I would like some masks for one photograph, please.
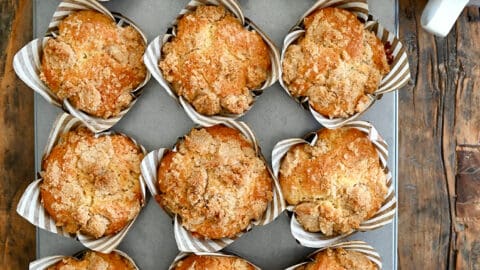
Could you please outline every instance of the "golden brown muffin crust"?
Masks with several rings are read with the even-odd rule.
[[[199,255],[192,254],[181,260],[175,265],[174,270],[254,270],[255,268],[249,263],[243,259],[236,257],[209,256],[205,255],[199,256]]]
[[[146,46],[140,33],[130,26],[124,27],[118,27],[110,17],[95,11],[79,11],[71,14],[59,23],[59,35],[55,38],[49,38],[42,54],[41,78],[51,90],[60,100],[68,99],[74,107],[97,117],[106,118],[116,116],[131,103],[132,99],[131,91],[137,87],[146,77],[146,70],[142,59]]]
[[[281,164],[279,179],[282,190],[288,203],[295,206],[296,217],[305,230],[312,232],[321,232],[328,236],[347,233],[359,227],[360,223],[372,217],[380,208],[387,193],[386,176],[383,170],[375,147],[365,133],[353,128],[342,128],[334,130],[324,129],[318,131],[318,140],[313,147],[307,144],[300,144],[291,148],[284,157]]]
[[[233,237],[247,228],[251,221],[260,219],[266,210],[268,204],[272,199],[272,179],[263,160],[259,158],[250,142],[246,140],[238,130],[221,125],[193,130],[181,141],[177,145],[177,152],[168,152],[162,159],[158,168],[158,182],[159,194],[156,199],[168,212],[179,215],[183,226],[196,236],[214,239],[226,237]]]
[[[198,6],[195,11],[184,16],[178,21],[177,36],[163,46],[162,50],[164,55],[159,64],[165,78],[172,86],[177,95],[182,96],[201,114],[210,115],[225,113],[241,114],[249,108],[253,101],[251,90],[258,89],[267,78],[270,71],[270,61],[268,47],[258,33],[246,30],[239,21],[221,6]]]
[[[378,266],[370,260],[364,254],[354,251],[349,251],[342,248],[337,248],[335,249],[327,249],[322,251],[318,253],[314,256],[314,261],[296,268],[296,270],[378,270]]]
[[[142,199],[141,189],[139,180],[140,174],[140,163],[143,157],[141,149],[130,139],[121,135],[106,135],[95,138],[94,134],[85,127],[81,127],[62,135],[60,140],[53,148],[49,155],[43,160],[43,181],[40,188],[42,201],[46,210],[55,221],[57,226],[61,226],[66,231],[70,233],[80,232],[97,238],[116,233],[125,227],[140,211]]]
[[[136,268],[128,259],[115,252],[108,254],[103,254],[98,252],[92,251],[87,251],[81,260],[73,257],[64,258],[59,262],[47,268],[47,270],[135,270]]]
[[[358,112],[365,110],[369,102],[368,94],[372,93],[377,89],[382,77],[388,73],[390,69],[384,47],[380,40],[371,31],[364,29],[364,26],[353,13],[342,9],[331,7],[318,10],[304,19],[305,35],[296,42],[288,47],[283,62],[283,79],[294,97],[308,97],[311,105],[317,112],[329,118],[348,117]]]

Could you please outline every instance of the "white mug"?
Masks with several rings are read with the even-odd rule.
[[[447,35],[465,6],[470,5],[480,6],[480,0],[429,0],[422,14],[421,21],[422,27],[426,30],[438,36],[444,37]]]

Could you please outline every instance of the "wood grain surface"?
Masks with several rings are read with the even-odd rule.
[[[480,41],[480,17],[478,8],[469,8],[464,11],[450,35],[445,38],[436,38],[421,29],[420,16],[426,0],[400,0],[400,36],[407,45],[413,79],[407,87],[400,91],[399,118],[400,131],[399,142],[399,269],[480,269]],[[34,176],[33,93],[15,75],[12,68],[12,58],[16,51],[32,39],[32,0],[0,0],[0,204],[0,269],[26,269],[29,261],[35,257],[35,229],[16,214],[15,209],[20,195]]]
[[[34,161],[33,92],[16,77],[12,67],[13,56],[22,46],[32,39],[32,5],[31,0],[0,0],[0,269],[28,269],[28,264],[35,256],[35,228],[16,214],[17,203],[26,186],[34,178]]]
[[[480,75],[480,22],[479,9],[472,7],[465,9],[451,33],[445,38],[436,38],[422,30],[420,22],[421,12],[427,1],[400,0],[400,36],[407,44],[413,80],[407,87],[400,92],[399,117],[399,194],[399,269],[480,269]]]

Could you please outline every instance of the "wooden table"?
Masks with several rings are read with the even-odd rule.
[[[400,269],[480,269],[480,44],[480,16],[478,8],[468,8],[463,12],[454,29],[446,39],[436,38],[422,30],[420,26],[420,16],[426,0],[400,0],[400,37],[406,44],[408,50],[412,76],[411,84],[400,90],[399,119],[399,188],[397,192],[399,200],[399,243],[398,252]],[[0,0],[0,205],[0,269],[27,269],[28,262],[35,258],[35,228],[19,217],[15,211],[18,200],[27,185],[34,177],[34,158],[33,93],[15,76],[12,66],[13,56],[23,45],[32,39],[32,0]]]
[[[399,117],[399,187],[398,191],[399,201],[399,264],[401,269],[480,269],[480,17],[478,8],[469,8],[464,11],[449,35],[444,39],[432,37],[420,28],[420,17],[425,1],[400,0],[400,36],[407,45],[413,81],[400,92]]]

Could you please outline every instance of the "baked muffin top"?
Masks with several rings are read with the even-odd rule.
[[[370,260],[364,254],[354,251],[346,250],[342,248],[337,248],[335,249],[327,249],[322,251],[318,253],[313,257],[314,261],[296,268],[296,270],[378,270],[378,266]]]
[[[390,68],[387,62],[387,57],[382,43],[371,31],[364,29],[364,26],[353,13],[342,9],[330,8],[319,9],[304,19],[305,35],[294,44],[290,45],[286,51],[282,65],[283,71],[283,79],[293,97],[308,97],[310,103],[314,110],[328,118],[348,117],[366,109],[370,101],[368,94],[375,92],[383,76],[389,72]]]
[[[128,259],[115,252],[104,254],[99,252],[91,251],[87,251],[84,255],[82,259],[79,259],[71,257],[65,258],[53,265],[47,268],[47,270],[135,270],[136,268]]]
[[[211,239],[230,238],[245,230],[253,220],[257,220],[261,218],[266,210],[268,203],[272,200],[273,188],[272,179],[263,160],[258,157],[252,145],[238,130],[221,125],[197,129],[192,129],[188,135],[177,144],[177,152],[170,151],[164,155],[158,168],[158,183],[159,195],[155,198],[166,211],[180,216],[182,225],[196,236]]]
[[[284,157],[281,163],[279,179],[281,187],[288,204],[294,205],[297,219],[307,232],[321,232],[328,236],[348,233],[357,228],[364,221],[372,217],[381,207],[387,193],[386,175],[382,168],[379,157],[375,147],[366,134],[354,128],[342,128],[334,130],[323,129],[317,132],[318,139],[315,145],[301,144],[293,146]]]
[[[173,269],[176,270],[254,270],[255,268],[249,263],[243,259],[236,257],[213,256],[207,255],[197,255],[193,254],[184,258],[177,263]]]
[[[176,37],[162,46],[163,58],[159,64],[165,78],[171,85],[177,95],[182,96],[200,113],[206,115],[214,115],[224,113],[241,114],[249,108],[253,101],[253,95],[251,91],[260,88],[267,78],[270,71],[269,49],[258,32],[246,30],[238,20],[221,6],[198,6],[194,12],[184,15],[178,22]]]
[[[47,212],[55,221],[57,226],[61,226],[66,232],[73,233],[79,232],[97,238],[116,233],[125,227],[139,212],[141,208],[142,198],[140,182],[140,165],[143,155],[141,149],[130,139],[121,135],[104,135],[97,137],[85,127],[80,127],[64,134],[48,155],[44,158],[42,175],[43,181],[40,188],[42,201]]]
[[[143,82],[146,76],[146,70],[142,59],[146,45],[140,33],[131,26],[120,27],[108,16],[95,11],[86,10],[72,13],[60,22],[58,36],[47,41],[43,51],[40,77],[57,97],[61,100],[68,99],[74,107],[96,117],[107,118],[118,115],[122,110],[128,107],[133,98],[131,92]]]

